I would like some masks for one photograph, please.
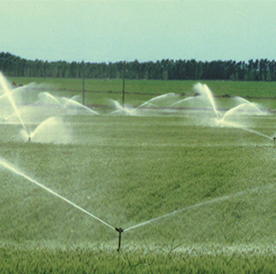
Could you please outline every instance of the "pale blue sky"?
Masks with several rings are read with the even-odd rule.
[[[93,0],[57,0],[16,1],[12,0],[0,0],[0,51],[9,52],[23,58],[53,61],[57,60],[95,62],[113,62],[122,60],[131,61],[136,59],[141,62],[165,59],[195,59],[199,61],[226,60],[248,61],[250,59],[268,58],[269,60],[276,59],[276,0],[271,1],[267,0],[256,1],[252,0],[212,0],[199,1],[195,0],[138,0],[118,0],[114,1],[106,0],[97,1]]]

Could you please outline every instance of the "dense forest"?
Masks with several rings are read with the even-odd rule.
[[[275,60],[259,59],[239,62],[231,60],[225,61],[219,60],[207,62],[197,61],[195,59],[187,60],[173,60],[165,59],[154,62],[150,61],[146,62],[140,62],[136,60],[131,62],[126,62],[122,61],[113,63],[104,63],[76,62],[56,61],[52,62],[37,60],[29,60],[19,57],[7,52],[0,52],[0,70],[7,76],[21,77],[68,78],[84,78],[109,79],[119,78],[138,79],[175,80],[229,80],[252,81],[276,81],[276,65]]]

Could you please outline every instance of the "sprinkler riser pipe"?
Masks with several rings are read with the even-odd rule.
[[[115,229],[119,234],[118,247],[117,251],[119,252],[120,251],[121,243],[121,233],[125,231],[121,228],[115,228]]]

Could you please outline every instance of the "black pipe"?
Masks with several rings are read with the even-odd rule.
[[[117,251],[119,252],[120,251],[121,243],[121,233],[125,231],[121,228],[115,228],[116,231],[119,232],[119,238],[118,247]]]

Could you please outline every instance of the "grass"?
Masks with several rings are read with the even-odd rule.
[[[216,96],[221,96],[225,95],[234,96],[239,96],[253,98],[276,98],[275,88],[276,90],[276,82],[271,82],[239,81],[217,81],[207,80],[195,81],[189,80],[185,81],[159,80],[128,80],[127,78],[125,85],[125,90],[127,94],[145,95],[153,96],[168,93],[183,94],[190,95],[194,93],[192,89],[197,82],[206,83],[208,86]],[[82,79],[78,79],[40,78],[8,77],[10,82],[20,83],[24,85],[34,82],[34,83],[46,85],[50,89],[61,92],[75,92],[80,93],[83,89]],[[121,79],[112,79],[108,80],[104,79],[85,79],[85,89],[87,92],[106,93],[121,93],[123,84]]]
[[[133,253],[117,254],[105,252],[100,250],[96,251],[82,249],[66,250],[50,250],[33,252],[29,250],[20,250],[12,248],[0,249],[0,271],[8,273],[76,273],[144,273],[274,273],[275,265],[275,255],[271,256],[266,254],[258,255],[252,255],[247,257],[240,255],[233,255],[229,256],[221,255],[214,256],[205,254],[201,254],[191,250],[186,253],[173,255],[169,252],[158,254],[149,254]]]
[[[0,155],[18,170],[90,212],[112,226],[126,229],[160,216],[165,217],[122,233],[122,250],[117,254],[118,233],[24,178],[1,166],[0,221],[0,272],[15,273],[60,273],[153,273],[273,273],[275,265],[275,194],[275,146],[270,138],[275,132],[275,115],[238,117],[251,129],[268,137],[261,136],[240,128],[217,127],[210,123],[210,118],[199,111],[195,114],[177,115],[165,113],[154,116],[120,116],[104,115],[94,116],[84,115],[66,116],[63,123],[53,128],[49,133],[62,141],[62,136],[54,133],[64,125],[70,131],[71,141],[56,143],[51,142],[25,143],[19,139],[20,124],[0,124]],[[35,127],[29,123],[27,127]]]

